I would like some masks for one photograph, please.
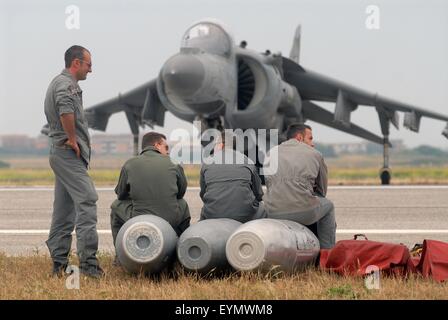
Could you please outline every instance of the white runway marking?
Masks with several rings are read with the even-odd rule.
[[[448,230],[437,230],[431,229],[427,230],[421,229],[358,229],[341,229],[336,231],[337,234],[393,234],[448,234]]]
[[[22,188],[0,188],[0,192],[36,192],[43,191],[47,192],[50,191],[54,191],[54,188],[44,187],[26,187]],[[113,188],[96,188],[97,191],[112,191],[115,189]]]
[[[336,231],[337,234],[368,234],[448,234],[448,230],[444,229],[437,230],[433,229],[341,229]],[[40,229],[6,229],[4,230],[0,230],[0,235],[33,235],[48,234],[50,230]],[[111,230],[98,230],[98,234],[111,234]],[[71,234],[75,234],[74,232]]]
[[[441,190],[446,189],[448,190],[448,185],[408,185],[410,186],[402,185],[404,186],[398,186],[329,186],[328,189],[331,190],[388,190],[392,189],[397,190],[413,190],[420,189],[424,190],[433,189],[437,189]],[[4,187],[0,188],[0,192],[18,192],[52,191],[54,190],[54,188],[46,187],[34,187],[14,188],[10,188]],[[95,189],[98,191],[114,191],[114,188],[110,187],[100,187]],[[188,187],[187,190],[194,191],[198,191],[201,189],[198,187]]]
[[[421,189],[425,190],[432,189],[448,189],[448,185],[399,185],[387,186],[383,186],[377,185],[379,186],[329,186],[328,189],[339,190],[387,190],[391,189],[406,190],[416,190]]]

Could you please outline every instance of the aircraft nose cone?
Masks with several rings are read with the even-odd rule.
[[[182,97],[190,97],[202,87],[205,76],[205,70],[203,65],[200,60],[193,56],[189,55],[177,55],[167,61],[162,70],[162,77],[167,90],[172,91]]]

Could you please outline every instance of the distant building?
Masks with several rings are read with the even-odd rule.
[[[45,135],[41,135],[34,139],[34,148],[39,151],[49,150],[50,144],[50,139]]]
[[[383,152],[383,146],[372,142],[364,141],[357,143],[342,143],[332,144],[333,149],[336,155],[349,154],[374,154]],[[392,152],[399,152],[407,149],[402,140],[391,140],[392,148]]]
[[[367,153],[367,144],[365,143],[344,143],[340,144],[333,144],[333,149],[336,154],[336,155],[347,154],[352,154]]]
[[[7,150],[10,152],[21,152],[27,150],[33,149],[34,147],[34,139],[29,137],[26,135],[2,135],[4,136],[0,136],[0,147],[5,150]]]
[[[92,153],[96,155],[107,155],[124,154],[133,155],[133,139],[132,135],[124,134],[114,134],[116,135],[108,134],[96,134],[91,137],[92,143]]]

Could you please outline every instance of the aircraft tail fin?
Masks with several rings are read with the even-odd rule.
[[[301,25],[298,25],[295,32],[293,43],[290,54],[290,59],[299,64],[300,58],[300,52],[301,32]]]

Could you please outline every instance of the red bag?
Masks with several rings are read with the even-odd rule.
[[[423,277],[431,277],[437,281],[441,282],[448,280],[448,243],[443,242],[434,240],[424,240],[422,254],[417,266],[417,270],[422,273]]]
[[[416,270],[410,259],[409,249],[405,246],[401,244],[395,244],[371,241],[367,239],[364,235],[355,235],[353,240],[344,240],[338,241],[332,249],[322,249],[320,252],[320,268],[327,271],[331,271],[343,275],[358,275],[362,276],[366,274],[366,270],[370,271],[372,265],[385,273],[404,274]],[[358,236],[364,236],[365,240],[356,240]]]

